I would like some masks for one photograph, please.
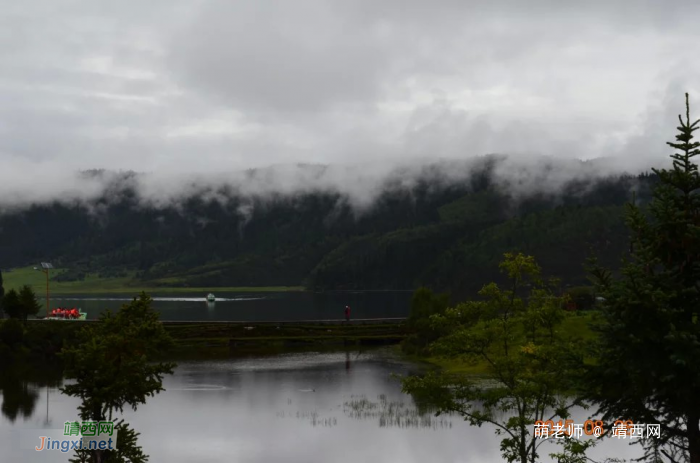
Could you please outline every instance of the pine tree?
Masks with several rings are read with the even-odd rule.
[[[22,318],[22,308],[17,291],[15,289],[11,289],[3,296],[3,307],[9,318],[15,318],[17,319]]]
[[[172,345],[172,339],[160,322],[158,313],[152,308],[152,299],[144,293],[124,306],[114,314],[108,311],[101,314],[98,323],[87,327],[79,332],[77,341],[64,347],[60,355],[64,363],[66,378],[74,381],[60,389],[64,394],[82,399],[78,414],[83,420],[102,421],[114,421],[119,433],[117,450],[76,450],[73,462],[120,462],[141,463],[149,460],[137,443],[138,434],[122,420],[117,422],[117,413],[123,413],[124,408],[128,406],[134,411],[149,398],[164,390],[162,383],[164,375],[173,373],[174,363],[153,362],[154,357]]]
[[[20,317],[26,322],[28,315],[35,315],[40,311],[41,305],[38,301],[36,295],[31,287],[27,285],[23,285],[18,294],[19,300],[21,307],[21,313]]]
[[[610,423],[618,419],[630,419],[638,424],[661,424],[661,439],[642,440],[647,457],[660,461],[700,463],[700,327],[699,322],[700,300],[700,177],[694,159],[700,152],[700,144],[692,139],[700,120],[691,123],[687,93],[685,121],[680,115],[676,142],[666,143],[678,151],[671,155],[672,169],[652,169],[660,178],[647,211],[632,204],[627,205],[626,222],[631,234],[632,247],[629,258],[624,259],[620,279],[614,279],[609,271],[594,266],[593,273],[600,292],[605,299],[602,321],[599,327],[598,362],[591,370],[586,383],[587,395],[597,403],[603,420]]]

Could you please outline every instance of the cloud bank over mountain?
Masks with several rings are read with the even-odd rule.
[[[348,195],[358,207],[372,202],[387,180],[411,185],[430,164],[438,163],[435,182],[463,181],[473,160],[488,153],[506,153],[509,160],[495,169],[500,181],[524,190],[555,187],[568,178],[598,176],[665,165],[685,92],[691,93],[691,104],[698,107],[700,74],[691,44],[700,36],[693,19],[700,10],[697,2],[594,1],[576,5],[545,0],[500,2],[443,0],[429,3],[413,0],[330,2],[317,0],[238,2],[217,0],[102,3],[78,0],[70,2],[5,2],[0,23],[0,54],[3,62],[0,97],[0,207],[22,207],[35,202],[84,200],[100,196],[111,180],[81,177],[80,171],[92,168],[145,173],[132,180],[145,202],[164,205],[190,192],[230,188],[253,194],[335,191]],[[541,176],[542,162],[558,164],[545,181]],[[567,160],[601,158],[607,161],[584,165]],[[245,174],[250,168],[262,168],[258,177]]]

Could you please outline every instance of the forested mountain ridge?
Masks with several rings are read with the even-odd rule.
[[[591,251],[601,257],[605,263],[615,267],[627,244],[627,236],[622,219],[622,207],[634,190],[640,202],[647,200],[654,175],[626,176],[568,182],[554,194],[516,194],[495,181],[489,171],[476,171],[469,181],[434,184],[421,178],[410,187],[386,187],[369,209],[358,212],[340,192],[313,192],[245,197],[231,191],[220,192],[216,197],[194,195],[167,207],[144,205],[129,182],[114,184],[104,196],[88,204],[56,202],[0,213],[0,268],[26,265],[49,259],[70,270],[60,278],[80,278],[87,272],[98,272],[107,277],[136,271],[136,279],[155,285],[180,286],[266,286],[303,284],[312,289],[413,289],[421,284],[453,291],[471,291],[496,277],[497,265],[505,251],[519,250],[536,256],[546,271],[574,285],[584,280],[582,264]]]

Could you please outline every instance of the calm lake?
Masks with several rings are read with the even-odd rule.
[[[328,463],[389,462],[393,463],[458,462],[501,463],[498,440],[491,427],[473,428],[457,417],[437,417],[419,414],[411,397],[401,393],[399,381],[391,373],[406,374],[418,371],[418,367],[397,358],[389,349],[358,352],[288,354],[277,356],[180,363],[174,375],[165,379],[166,391],[151,399],[136,412],[127,411],[124,416],[141,435],[139,442],[154,463],[230,462],[253,463]],[[0,422],[0,462],[67,462],[70,455],[55,451],[37,452],[23,446],[27,436],[36,436],[36,446],[42,429],[63,430],[63,422],[77,420],[77,400],[64,396],[37,371],[33,379],[5,374],[0,378],[3,400]],[[638,456],[638,451],[623,441],[611,440],[599,445],[591,455],[627,458]],[[585,412],[579,411],[576,418],[582,421],[586,418]]]
[[[343,319],[345,305],[351,306],[351,318],[385,318],[404,317],[408,315],[412,291],[359,291],[319,293],[318,292],[300,292],[238,293],[216,293],[216,302],[210,303],[205,300],[206,294],[196,293],[189,294],[185,293],[173,294],[164,293],[150,294],[154,301],[153,308],[160,312],[162,320],[205,320],[240,321],[287,321],[321,319]],[[100,312],[106,309],[116,310],[132,298],[128,296],[104,294],[92,295],[58,296],[51,298],[51,307],[77,307],[88,313],[88,319],[98,318]]]

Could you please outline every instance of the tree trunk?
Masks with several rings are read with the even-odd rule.
[[[104,421],[103,411],[101,405],[94,405],[92,413],[93,417],[93,421],[98,421],[96,422]],[[104,451],[97,449],[92,449],[92,463],[102,463],[104,460],[103,455]]]
[[[695,413],[687,415],[687,433],[688,439],[689,461],[691,463],[700,463],[700,416]]]

